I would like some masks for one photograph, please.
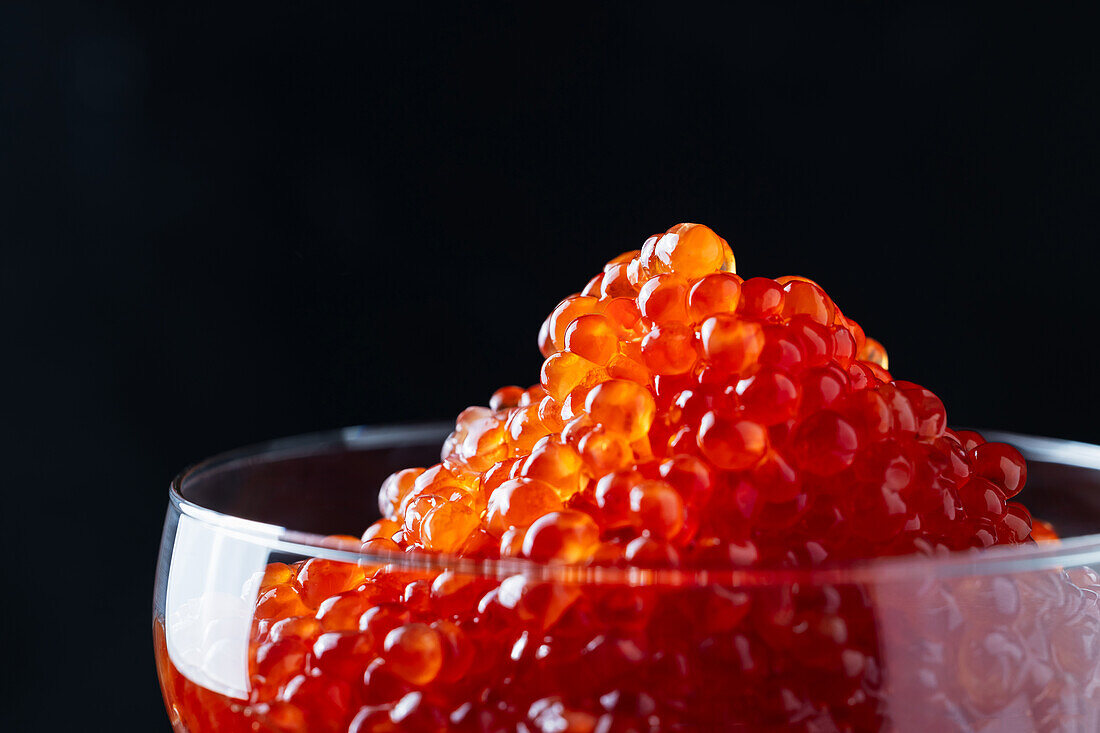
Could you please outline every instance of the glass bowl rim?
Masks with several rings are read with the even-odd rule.
[[[444,436],[454,427],[449,422],[353,426],[261,442],[220,453],[187,467],[170,482],[169,502],[179,513],[236,538],[266,546],[269,550],[371,566],[389,566],[410,571],[444,571],[498,579],[521,574],[529,579],[579,583],[690,586],[717,584],[736,586],[769,586],[799,583],[816,584],[910,582],[918,578],[981,576],[1026,572],[1100,563],[1100,533],[1080,535],[1048,543],[959,552],[938,556],[905,555],[828,564],[817,567],[794,569],[755,566],[750,568],[647,568],[632,566],[554,564],[514,558],[488,560],[421,552],[362,552],[359,540],[335,538],[236,516],[201,505],[183,496],[183,484],[193,476],[235,463],[261,462],[276,455],[281,459],[319,454],[337,448],[364,449]],[[1100,445],[993,430],[981,430],[986,440],[1010,443],[1022,451],[1027,459],[1100,470]]]

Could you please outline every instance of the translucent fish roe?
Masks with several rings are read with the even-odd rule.
[[[382,518],[363,535],[365,549],[454,554],[481,559],[524,557],[541,563],[680,568],[808,568],[845,560],[1032,543],[1030,513],[1013,499],[1026,484],[1027,465],[1012,447],[948,429],[943,402],[920,385],[892,379],[884,347],[866,335],[815,282],[799,277],[741,279],[728,243],[704,225],[681,224],[612,260],[584,288],[555,307],[538,332],[543,361],[540,384],[505,388],[460,415],[437,466],[400,470],[378,492]],[[888,727],[879,632],[866,589],[856,585],[666,588],[537,582],[519,574],[505,579],[314,561],[270,567],[256,605],[250,664],[252,695],[218,730],[331,731],[461,730],[482,731],[774,730],[859,731]],[[1062,577],[964,589],[973,603],[1003,610],[1003,624],[978,625],[955,600],[960,588],[920,588],[954,609],[949,644],[913,650],[923,671],[895,683],[935,689],[942,722],[1017,704],[1038,731],[1067,708],[1058,685],[1096,674],[1094,659],[1074,650],[1078,633],[1097,639],[1095,575],[1072,582]],[[1025,672],[1031,616],[1074,594],[1071,632],[1035,644],[1056,650]],[[901,602],[893,629],[917,630]]]

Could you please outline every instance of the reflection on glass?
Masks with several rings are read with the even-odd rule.
[[[1100,493],[1100,447],[1016,436],[990,436],[1019,446],[1030,460],[1029,499],[1034,511],[1077,537],[1049,544],[932,559],[903,558],[809,571],[658,570],[537,566],[519,561],[484,562],[422,555],[363,556],[357,541],[324,537],[357,532],[377,517],[373,491],[391,470],[434,461],[446,429],[431,426],[383,431],[358,430],[274,444],[216,459],[183,475],[169,508],[157,581],[154,626],[159,673],[172,722],[178,731],[513,730],[697,730],[1100,731],[1100,580],[1088,565],[1099,563]]]

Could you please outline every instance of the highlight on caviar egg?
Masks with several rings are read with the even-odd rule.
[[[458,415],[437,464],[398,469],[377,488],[380,518],[361,535],[364,552],[434,556],[434,565],[344,563],[322,559],[269,564],[251,601],[246,700],[218,707],[215,696],[176,678],[175,705],[193,730],[349,731],[908,730],[1100,730],[1098,576],[1085,568],[922,580],[749,582],[752,571],[796,573],[854,565],[884,556],[948,557],[953,553],[1055,540],[1055,533],[1026,509],[1027,464],[1013,447],[949,428],[945,404],[919,383],[894,378],[886,351],[811,278],[738,275],[730,244],[703,224],[680,224],[615,257],[531,329],[543,358],[536,384],[504,387]],[[622,568],[642,572],[604,583],[524,571],[522,562],[505,574],[448,568],[447,557],[483,562],[525,560],[542,568]],[[714,580],[664,584],[641,571],[715,572]]]

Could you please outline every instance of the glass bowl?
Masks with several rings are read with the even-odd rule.
[[[375,492],[385,476],[400,468],[435,464],[450,424],[378,428],[361,427],[267,443],[216,457],[187,470],[172,483],[156,578],[153,621],[157,667],[169,717],[176,731],[300,731],[489,730],[562,731],[695,730],[1100,731],[1100,579],[1088,566],[1100,561],[1100,446],[992,432],[985,437],[1014,444],[1030,462],[1023,502],[1061,531],[1062,541],[937,557],[903,557],[809,570],[662,569],[566,566],[405,553],[363,553],[357,535],[379,516]]]

